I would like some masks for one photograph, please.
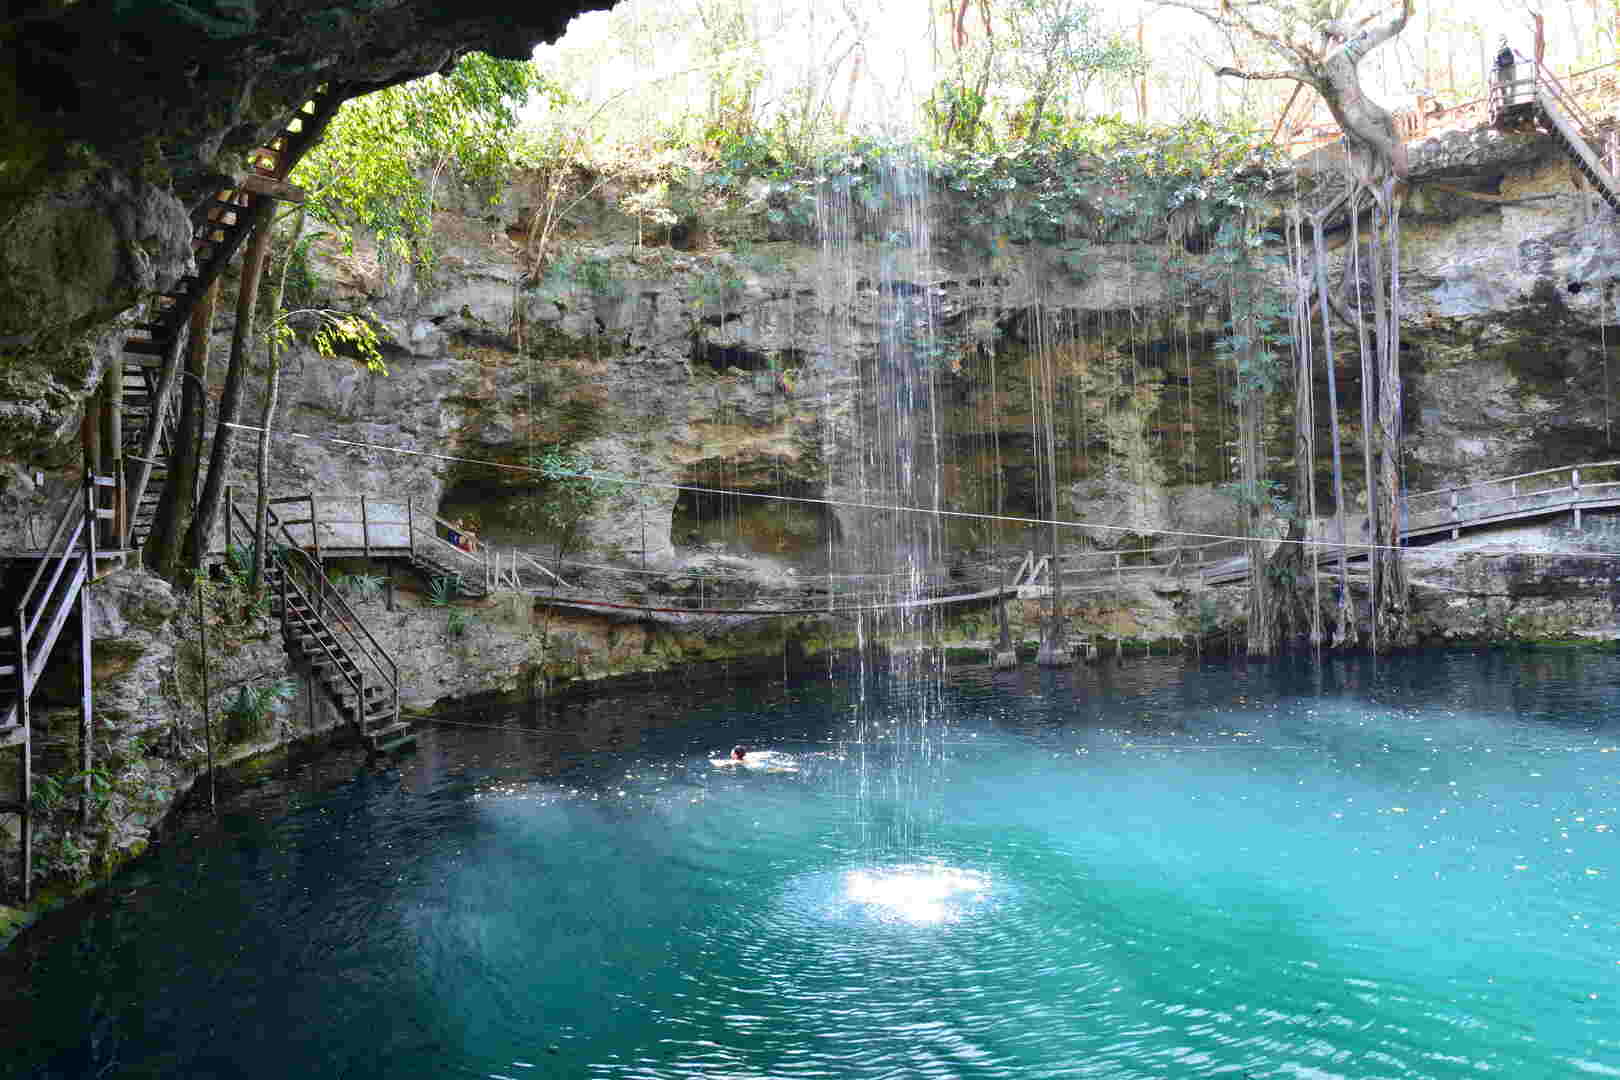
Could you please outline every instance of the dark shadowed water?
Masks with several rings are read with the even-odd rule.
[[[341,753],[263,780],[121,876],[102,899],[52,920],[14,950],[2,1059],[14,1074],[38,1077],[1306,1077],[1620,1076],[1620,658],[1585,654],[1449,654],[1312,668],[1230,670],[1155,660],[1069,674],[954,672],[944,686],[868,674],[711,692],[694,705],[667,694],[618,697],[560,713],[464,713],[458,723],[544,725],[548,731],[441,726],[416,755],[380,771]],[[797,771],[715,768],[708,760],[740,740],[792,756]]]

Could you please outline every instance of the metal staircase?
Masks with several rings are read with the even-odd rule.
[[[89,632],[84,589],[96,571],[98,523],[116,520],[116,509],[100,505],[117,489],[116,479],[86,473],[82,491],[69,500],[44,550],[13,555],[6,569],[25,573],[30,562],[34,570],[15,597],[12,622],[0,629],[0,749],[19,748],[16,800],[0,804],[0,812],[20,816],[20,893],[24,904],[31,898],[32,846],[31,698],[64,628],[76,612],[79,619],[83,689],[82,703],[86,726],[89,718]]]
[[[1609,206],[1620,213],[1620,180],[1616,179],[1613,159],[1607,166],[1592,146],[1599,141],[1599,128],[1558,79],[1538,61],[1519,59],[1512,68],[1501,69],[1502,74],[1491,90],[1491,120],[1496,125],[1539,119],[1558,140],[1579,169]]]
[[[326,577],[319,562],[299,547],[271,509],[267,531],[278,539],[265,561],[266,586],[272,598],[272,610],[280,619],[284,646],[296,665],[305,665],[326,694],[373,752],[386,753],[414,742],[417,736],[400,714],[398,665],[359,618],[340,591]],[[254,535],[253,524],[233,501],[227,510],[227,547],[231,544],[237,526],[248,539]]]
[[[247,237],[261,221],[267,226],[273,200],[297,194],[285,179],[318,138],[349,93],[343,84],[327,85],[296,112],[280,133],[250,155],[250,172],[240,187],[219,193],[192,212],[192,247],[198,268],[152,302],[148,321],[137,324],[124,347],[122,374],[125,454],[131,461],[128,534],[123,540],[124,546],[138,547],[148,535],[166,477],[177,424],[169,407],[180,372],[179,354],[186,325],[197,302],[219,277]]]

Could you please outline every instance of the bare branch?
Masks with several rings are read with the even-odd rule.
[[[1301,71],[1246,72],[1230,67],[1222,67],[1215,70],[1215,76],[1227,76],[1240,78],[1248,80],[1290,80],[1314,86],[1316,82],[1308,73]]]

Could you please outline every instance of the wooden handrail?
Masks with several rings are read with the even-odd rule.
[[[1568,472],[1575,470],[1593,470],[1610,467],[1620,467],[1620,459],[1601,462],[1576,464],[1569,466],[1557,467],[1501,477],[1491,478],[1454,486],[1409,494],[1407,498],[1417,498],[1463,490],[1474,487],[1523,480],[1539,476]]]

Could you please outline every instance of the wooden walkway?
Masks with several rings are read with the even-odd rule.
[[[332,559],[360,558],[404,561],[430,582],[440,578],[453,582],[459,594],[479,598],[497,590],[530,591],[566,584],[557,574],[523,551],[466,540],[463,528],[436,515],[413,500],[397,501],[364,495],[338,496],[309,493],[272,497],[268,503],[276,519],[278,541],[302,549],[319,563]],[[234,515],[227,513],[226,547],[251,544],[251,536],[228,524]],[[227,489],[227,506],[251,509],[252,502]]]
[[[1620,508],[1620,460],[1537,471],[1410,494],[1403,500],[1402,512],[1406,523],[1399,533],[1405,547],[1417,542],[1460,538],[1463,533],[1568,516],[1573,529],[1580,530],[1584,514]],[[1245,554],[1195,567],[1201,583],[1213,585],[1234,583],[1248,576],[1248,560]],[[1368,548],[1348,543],[1350,559],[1365,559]],[[1329,549],[1323,549],[1322,563],[1337,556]]]

